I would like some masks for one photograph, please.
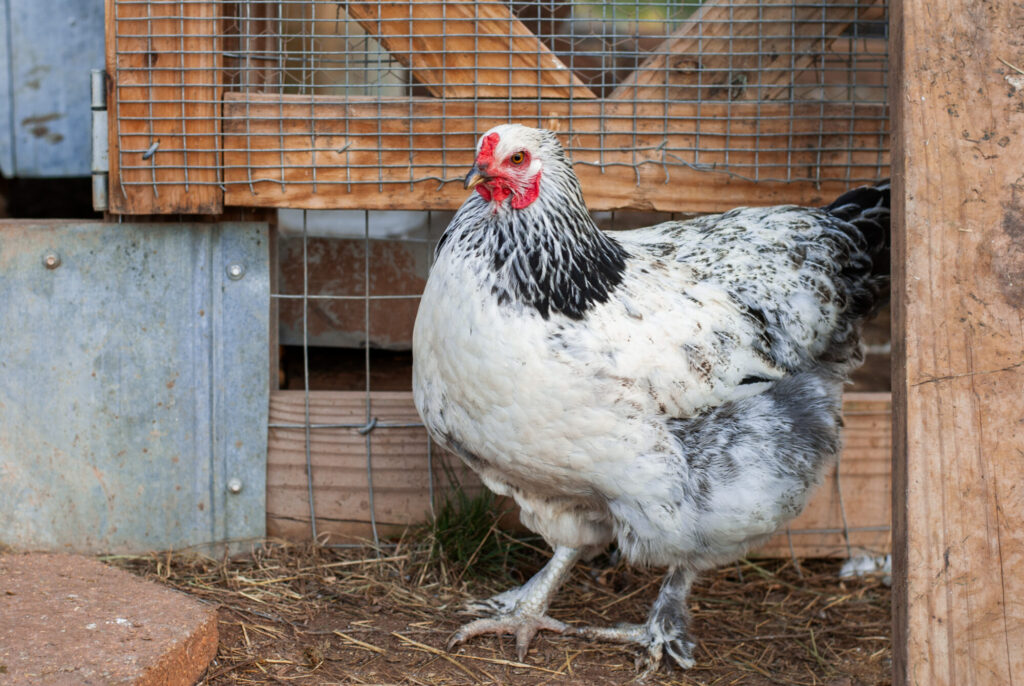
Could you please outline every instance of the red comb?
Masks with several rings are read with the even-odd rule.
[[[482,139],[479,153],[477,159],[477,163],[491,164],[494,160],[494,151],[500,139],[499,133],[490,133]]]

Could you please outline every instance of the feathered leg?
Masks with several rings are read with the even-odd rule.
[[[686,601],[695,575],[693,571],[683,567],[671,567],[666,575],[657,598],[644,624],[621,624],[613,628],[583,627],[574,629],[575,634],[593,639],[636,644],[646,649],[647,654],[638,660],[638,666],[646,664],[646,671],[654,671],[659,667],[666,652],[683,670],[694,666],[692,651],[695,644],[689,640],[688,627],[690,619]]]
[[[517,659],[524,660],[531,641],[539,630],[543,629],[561,633],[568,629],[566,625],[545,615],[552,597],[564,581],[581,554],[579,549],[560,546],[555,548],[551,559],[540,571],[521,587],[507,591],[488,600],[471,604],[468,609],[477,612],[495,612],[493,617],[475,620],[463,626],[452,635],[447,644],[448,651],[471,638],[485,633],[512,634],[516,636]]]

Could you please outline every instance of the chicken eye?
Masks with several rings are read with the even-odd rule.
[[[509,157],[509,161],[514,165],[518,165],[522,164],[525,160],[525,154],[522,152],[516,152]]]

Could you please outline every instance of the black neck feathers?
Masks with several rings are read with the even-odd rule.
[[[455,236],[464,247],[477,255],[493,273],[490,297],[495,297],[500,306],[523,306],[533,309],[546,320],[554,315],[563,315],[575,320],[583,319],[593,306],[606,302],[613,291],[623,280],[628,254],[618,242],[596,227],[582,203],[572,202],[557,203],[543,196],[522,211],[504,207],[495,213],[483,199],[472,198],[465,204],[453,223],[438,248]]]

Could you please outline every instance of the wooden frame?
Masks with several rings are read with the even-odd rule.
[[[224,93],[222,120],[218,106],[224,91],[217,47],[218,2],[180,2],[162,6],[158,17],[147,3],[108,1],[108,70],[113,77],[110,102],[111,212],[116,214],[217,213],[225,206],[354,209],[455,209],[465,197],[460,182],[476,135],[494,124],[511,120],[566,131],[572,126],[572,148],[590,209],[713,212],[740,205],[821,204],[848,188],[850,178],[873,178],[886,163],[883,152],[888,123],[884,106],[841,103],[786,105],[750,100],[780,97],[788,62],[773,72],[741,58],[734,67],[759,79],[734,93],[732,84],[714,85],[727,66],[707,57],[692,70],[684,66],[703,43],[729,40],[732,31],[741,45],[776,45],[795,54],[797,68],[812,58],[802,55],[823,38],[810,27],[824,25],[827,45],[855,18],[878,18],[880,0],[867,0],[863,8],[793,5],[787,0],[761,2],[749,17],[727,0],[706,0],[698,18],[684,23],[661,47],[680,57],[670,66],[664,56],[652,58],[605,99],[599,99],[499,0],[452,4],[439,0],[411,0],[401,3],[348,2],[348,12],[411,70],[436,98],[372,99]],[[673,103],[670,90],[686,82],[690,73],[704,72],[711,83],[706,104]],[[730,29],[729,19],[767,19],[757,37],[749,37],[753,20]],[[794,168],[806,167],[814,181],[786,182]],[[827,120],[852,121],[849,131],[826,133]],[[145,158],[118,169],[125,150]],[[713,35],[696,43],[692,37],[697,23]],[[460,132],[449,136],[442,123],[458,121]],[[413,156],[413,141],[433,141]],[[743,176],[781,180],[755,182]]]
[[[222,71],[217,46],[220,23],[220,2],[187,0],[153,6],[144,2],[121,3],[105,0],[108,89],[110,212],[114,214],[220,214],[223,210],[223,192],[219,185],[219,106]],[[122,154],[132,155],[132,165],[121,165]]]
[[[864,8],[844,3],[829,4],[795,3],[791,0],[764,0],[746,6],[725,2],[704,2],[694,15],[653,51],[652,56],[610,93],[609,100],[657,100],[672,96],[674,89],[702,87],[701,100],[771,100],[781,98],[788,89],[784,84],[793,72],[811,67],[815,56],[815,46],[824,38],[828,46],[855,20],[876,20],[884,17],[882,0],[874,0]],[[791,64],[787,56],[792,53],[797,54]],[[774,68],[764,68],[763,61],[768,62]],[[727,57],[724,52],[737,53]]]
[[[510,10],[504,2],[452,3],[441,0],[408,0],[403,3],[347,2],[346,10],[391,53],[413,71],[414,76],[438,98],[502,98],[531,97],[592,99],[596,97]]]

